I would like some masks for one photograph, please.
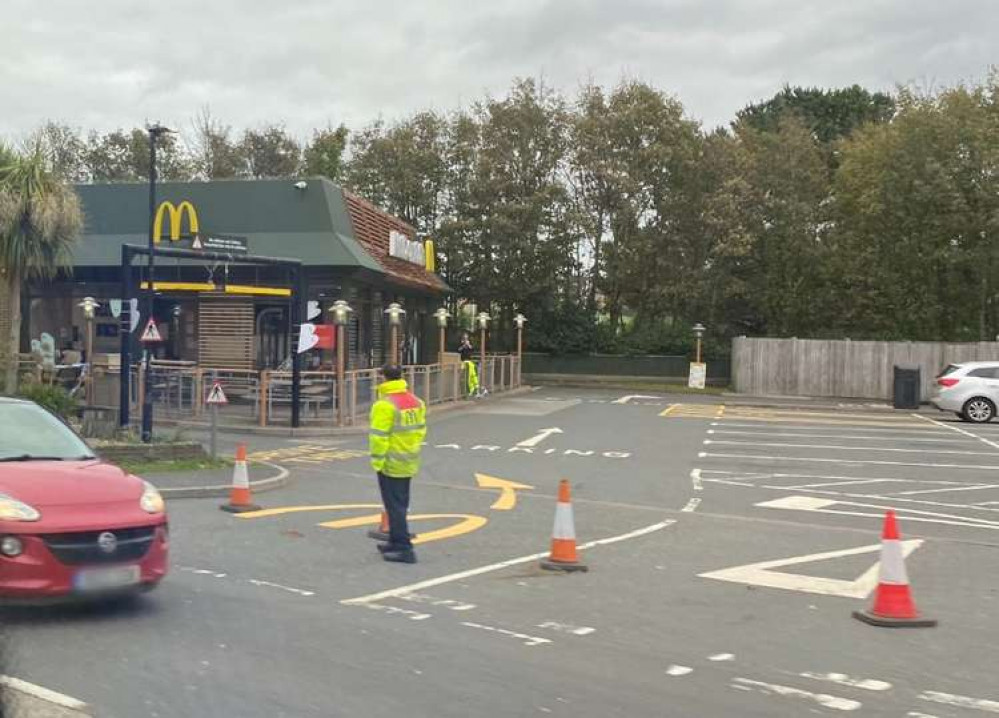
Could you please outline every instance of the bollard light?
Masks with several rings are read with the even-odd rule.
[[[491,321],[491,318],[489,314],[485,312],[480,312],[476,318],[478,322],[480,329],[484,332],[488,327],[489,321]]]
[[[518,313],[513,319],[518,329],[523,329],[525,323],[527,322],[527,318],[523,314]]]
[[[345,300],[338,300],[329,308],[328,312],[332,315],[334,323],[338,326],[345,326],[348,322],[350,316],[354,311]]]
[[[87,296],[79,304],[83,311],[84,315],[87,320],[94,320],[96,313],[96,309],[101,305],[93,297]]]
[[[389,304],[388,308],[383,312],[388,316],[390,324],[394,326],[399,326],[402,321],[402,317],[407,313],[397,301]]]
[[[702,324],[698,323],[692,328],[695,335],[698,339],[702,338],[706,330],[706,328]]]
[[[452,316],[446,308],[441,307],[433,315],[437,320],[438,326],[439,328],[446,329],[448,325],[448,319]]]

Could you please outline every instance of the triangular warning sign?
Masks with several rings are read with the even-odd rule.
[[[197,250],[203,249],[203,244],[198,235],[195,235],[192,244],[192,249]]]
[[[750,564],[699,574],[699,577],[736,583],[825,595],[861,599],[866,597],[877,585],[879,563],[875,563],[854,581],[775,571],[778,567],[792,566],[864,554],[875,554],[882,549],[880,543],[856,548],[818,553]],[[923,544],[921,539],[901,541],[903,553],[906,557]]]
[[[227,398],[220,384],[215,382],[206,400],[206,405],[224,405],[228,403]]]
[[[143,333],[140,338],[140,342],[150,343],[163,341],[162,337],[154,320],[150,318]]]

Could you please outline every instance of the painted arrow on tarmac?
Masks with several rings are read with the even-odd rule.
[[[655,400],[660,397],[645,395],[626,395],[610,403],[617,404],[627,404],[633,400]]]
[[[480,488],[499,489],[501,494],[490,508],[503,511],[510,510],[515,507],[517,500],[516,490],[530,490],[536,488],[532,486],[482,474],[476,472],[475,477]]]
[[[534,436],[524,440],[518,443],[517,446],[524,447],[532,447],[536,446],[553,434],[564,434],[563,430],[557,427],[544,429]]]

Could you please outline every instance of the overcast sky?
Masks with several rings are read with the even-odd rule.
[[[938,86],[984,78],[990,64],[999,64],[999,0],[489,0],[360,1],[323,0],[1,0],[0,5],[0,136],[19,137],[50,118],[86,129],[132,127],[154,119],[184,129],[205,105],[220,119],[238,129],[277,120],[299,135],[330,123],[359,127],[380,116],[390,120],[418,109],[450,110],[488,94],[501,95],[516,76],[536,76],[569,93],[589,78],[612,85],[625,76],[646,81],[680,97],[691,116],[710,126],[727,123],[746,103],[771,96],[785,83],[829,87],[858,83],[875,89],[891,89],[898,83]]]

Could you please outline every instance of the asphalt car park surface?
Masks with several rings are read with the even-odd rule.
[[[378,518],[377,491],[364,454],[364,437],[254,440],[250,454],[288,468],[295,480],[284,489],[256,497],[264,510],[235,518],[218,511],[217,500],[171,501],[173,571],[158,591],[130,605],[5,612],[12,673],[90,702],[101,716],[526,716],[798,716],[802,715],[971,716],[999,713],[999,695],[994,678],[999,608],[999,426],[968,426],[949,416],[870,409],[755,408],[708,397],[626,396],[616,392],[542,389],[524,397],[491,399],[466,411],[431,419],[423,470],[414,487],[413,522],[420,564],[408,567],[383,563],[366,533]],[[898,511],[916,602],[923,613],[941,621],[935,630],[873,629],[850,618],[874,587],[881,525],[886,508]],[[588,574],[542,572],[537,562],[548,549],[558,481],[572,482],[576,532]]]

